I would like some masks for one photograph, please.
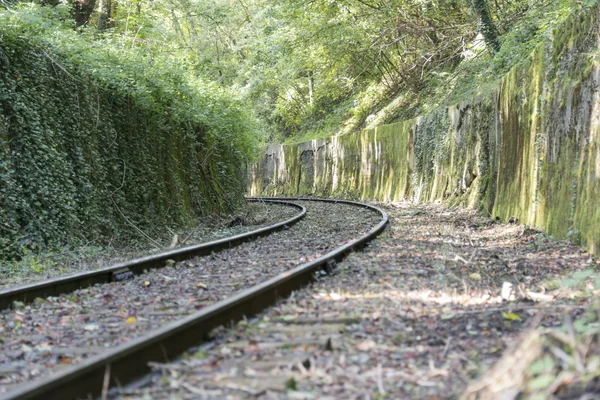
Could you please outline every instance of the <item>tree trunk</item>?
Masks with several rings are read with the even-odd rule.
[[[494,53],[500,51],[500,44],[498,40],[498,31],[495,25],[490,12],[487,0],[473,0],[473,6],[478,15],[480,19],[480,30],[484,38],[487,45]]]
[[[111,0],[100,0],[99,6],[98,25],[98,30],[104,30],[108,27],[111,16]]]
[[[308,79],[309,99],[309,104],[311,108],[313,106],[314,92],[314,80],[312,71],[309,71],[308,74]]]
[[[75,0],[73,3],[73,15],[76,23],[76,27],[80,27],[88,24],[89,19],[95,8],[96,0]]]
[[[115,25],[115,21],[116,21],[118,17],[119,1],[117,0],[113,0],[112,3],[111,12],[110,16],[109,25],[110,27],[114,27]]]

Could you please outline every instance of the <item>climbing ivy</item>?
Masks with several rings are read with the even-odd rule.
[[[229,94],[189,76],[168,59],[149,58],[104,42],[105,48],[92,44],[85,36],[45,19],[43,13],[60,11],[27,10],[0,14],[0,260],[16,259],[29,250],[49,250],[92,240],[109,240],[169,223],[185,224],[205,214],[231,210],[241,202],[245,187],[242,170],[254,147],[249,121],[240,105]]]
[[[499,34],[489,9],[488,4],[486,0],[473,0],[473,7],[477,13],[480,19],[480,30],[484,38],[486,43],[490,49],[494,52],[498,52],[500,49],[500,43],[498,39]]]
[[[426,183],[430,181],[433,177],[435,164],[447,156],[448,143],[445,142],[450,123],[447,113],[444,109],[440,109],[433,112],[416,126],[415,137],[415,169],[424,178]]]

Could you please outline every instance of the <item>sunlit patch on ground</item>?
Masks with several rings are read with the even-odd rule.
[[[147,393],[176,398],[192,398],[194,393],[209,393],[208,397],[235,399],[255,398],[274,399],[435,399],[458,398],[469,384],[489,370],[507,348],[512,349],[529,329],[537,326],[546,329],[561,326],[565,314],[576,320],[584,314],[589,297],[596,292],[589,271],[596,263],[588,254],[567,242],[554,240],[526,227],[499,223],[465,210],[449,210],[437,205],[392,204],[386,207],[393,221],[387,232],[360,253],[355,253],[339,264],[334,276],[322,279],[254,320],[215,333],[215,342],[195,350],[177,362],[158,365],[149,385],[121,393],[129,398],[141,398]]]

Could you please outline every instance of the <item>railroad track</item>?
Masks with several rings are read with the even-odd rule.
[[[306,208],[290,201],[269,199],[262,200],[256,199],[247,199],[252,202],[261,201],[268,203],[285,205],[299,209],[299,213],[291,218],[281,222],[255,230],[227,238],[181,248],[112,265],[108,267],[69,275],[6,289],[0,289],[0,309],[8,308],[15,302],[29,303],[38,298],[58,295],[97,284],[107,283],[129,278],[133,275],[141,273],[146,270],[164,267],[166,262],[170,260],[177,262],[186,260],[192,257],[206,255],[237,246],[247,241],[261,237],[291,226],[306,216]]]
[[[0,348],[5,359],[0,358],[0,376],[15,376],[2,370],[10,367],[15,359],[27,365],[19,370],[22,383],[17,380],[0,399],[66,399],[98,396],[110,386],[123,385],[149,372],[148,363],[169,361],[189,348],[202,342],[213,328],[254,315],[314,279],[315,273],[328,270],[347,253],[363,245],[385,229],[388,219],[387,214],[378,208],[360,203],[311,199],[259,199],[263,201],[293,202],[300,208],[310,205],[307,217],[288,230],[289,221],[280,226],[281,231],[223,252],[187,260],[191,254],[163,256],[160,261],[152,260],[154,266],[164,266],[164,262],[177,256],[178,264],[144,273],[126,280],[111,283],[119,270],[115,267],[103,284],[48,300],[37,300],[26,309],[4,312],[4,320],[16,319],[27,332],[0,332],[4,336]],[[19,355],[10,352],[22,344]],[[133,267],[139,272],[150,267]],[[130,268],[122,273],[132,273]]]

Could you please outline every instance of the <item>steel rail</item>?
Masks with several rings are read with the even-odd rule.
[[[100,395],[107,379],[111,387],[124,385],[149,373],[148,362],[168,362],[192,347],[207,340],[207,336],[212,329],[252,316],[313,281],[320,270],[328,268],[333,260],[340,261],[351,251],[361,248],[368,242],[384,231],[389,221],[388,213],[377,207],[357,202],[330,200],[311,198],[300,198],[294,200],[321,201],[353,205],[373,210],[381,215],[381,221],[367,233],[310,262],[301,265],[291,270],[209,306],[182,319],[155,330],[144,336],[133,340],[67,369],[40,380],[18,386],[3,396],[0,400],[67,400]],[[271,197],[257,200],[272,201]]]
[[[31,302],[36,298],[43,298],[72,292],[78,289],[87,287],[100,283],[107,283],[116,281],[125,274],[139,274],[146,270],[164,267],[167,260],[182,261],[195,256],[201,256],[237,246],[243,243],[269,234],[293,225],[306,216],[306,208],[302,206],[287,200],[263,199],[246,199],[252,202],[264,201],[268,203],[287,205],[299,209],[299,213],[293,217],[272,225],[234,236],[200,244],[193,245],[112,265],[104,268],[64,276],[1,290],[0,288],[0,309],[9,308],[15,301],[24,302]]]

